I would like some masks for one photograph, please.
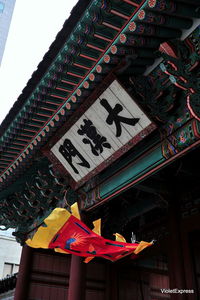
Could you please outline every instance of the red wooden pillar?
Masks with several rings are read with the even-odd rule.
[[[186,289],[186,284],[184,268],[184,262],[183,255],[182,242],[180,228],[180,210],[178,198],[181,196],[175,193],[171,193],[171,197],[169,205],[168,226],[169,230],[169,237],[168,241],[169,245],[168,251],[169,269],[169,273],[170,289],[182,289],[182,290]],[[175,293],[170,295],[170,300],[187,300],[187,294],[179,294]]]
[[[190,244],[191,242],[189,239],[189,233],[199,230],[199,215],[193,215],[192,217],[184,219],[182,222],[182,227],[181,234],[182,232],[183,249],[183,253],[185,264],[185,274],[187,274],[186,279],[186,289],[192,290],[193,289],[195,290],[195,282],[197,278],[195,278],[194,267],[194,263],[192,260],[192,255],[193,249],[190,249],[190,246],[193,247],[193,243],[191,246]],[[188,299],[190,300],[194,300],[198,298],[196,291],[193,293],[195,294],[188,294]],[[197,241],[199,239],[198,235],[197,237]]]
[[[15,291],[14,300],[27,300],[27,295],[29,284],[29,278],[31,262],[32,254],[32,249],[29,247],[25,245],[22,250],[21,258],[20,262],[19,271],[17,278],[16,288]]]
[[[72,255],[71,259],[70,276],[69,281],[68,300],[84,300],[85,298],[85,271],[86,267],[84,261],[83,263],[83,258],[82,258],[78,256]]]
[[[106,273],[105,282],[105,300],[117,300],[118,298],[118,290],[119,286],[118,277],[118,265],[116,264],[112,264],[109,262],[105,262]]]

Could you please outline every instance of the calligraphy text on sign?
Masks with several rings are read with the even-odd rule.
[[[76,182],[80,180],[97,167],[136,136],[143,130],[151,124],[151,122],[120,84],[115,80],[102,94],[95,102],[51,149],[53,153],[71,175]]]

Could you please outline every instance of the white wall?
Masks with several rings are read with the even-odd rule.
[[[10,230],[6,232],[5,233],[1,231],[0,232],[0,279],[2,279],[4,266],[4,263],[19,264],[20,262],[21,253],[22,247],[16,242],[14,237],[11,235],[11,231]]]

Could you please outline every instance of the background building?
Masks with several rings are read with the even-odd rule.
[[[14,8],[15,2],[15,0],[11,0],[7,1],[5,0],[1,0],[0,3],[0,65],[1,63],[4,51],[7,38],[11,21],[12,16]]]
[[[12,230],[10,229],[6,231],[0,231],[0,279],[2,279],[8,275],[11,275],[18,272],[19,265],[21,253],[21,246],[17,243],[15,239],[12,235]]]

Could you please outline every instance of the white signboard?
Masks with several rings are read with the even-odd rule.
[[[57,158],[70,174],[77,183],[79,181],[110,157],[152,123],[121,85],[115,80],[89,108],[80,118],[63,136],[51,149],[56,158]]]

